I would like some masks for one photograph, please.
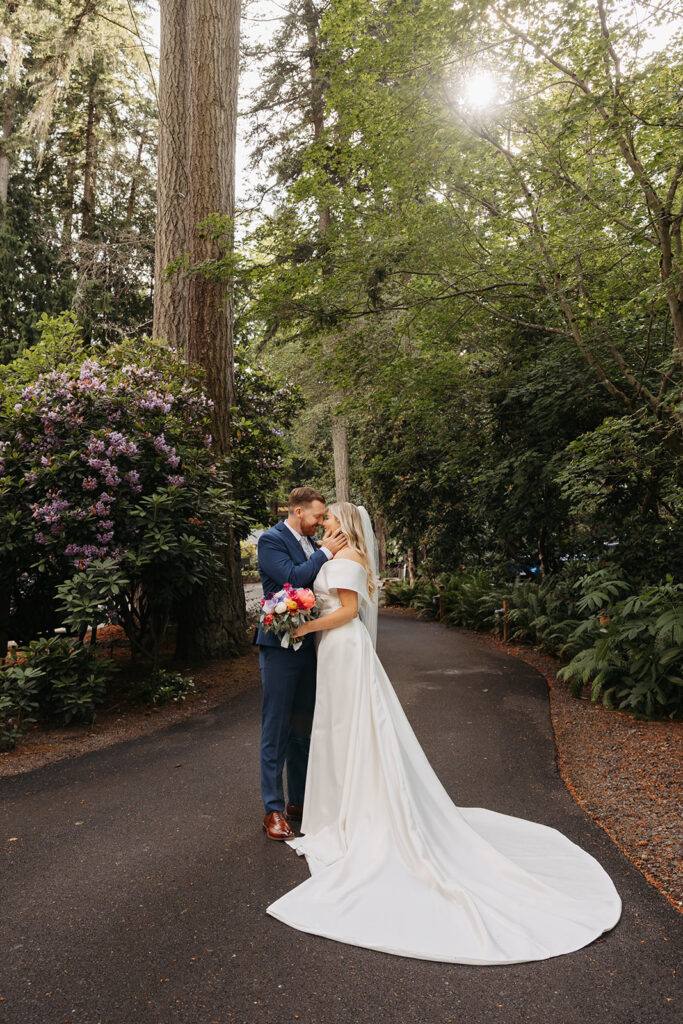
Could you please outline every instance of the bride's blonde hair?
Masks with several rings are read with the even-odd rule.
[[[367,573],[367,582],[369,595],[373,599],[376,586],[370,555],[366,547],[361,519],[357,506],[350,502],[338,502],[328,507],[328,512],[336,517],[349,546],[361,556],[362,562]]]

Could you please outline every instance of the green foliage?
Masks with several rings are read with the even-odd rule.
[[[341,0],[304,20],[292,4],[271,53],[259,52],[266,66],[263,89],[254,104],[255,155],[270,175],[258,185],[279,199],[257,223],[234,269],[245,297],[243,318],[262,348],[299,366],[311,402],[319,401],[314,428],[327,430],[331,390],[350,424],[353,483],[368,504],[385,517],[403,551],[411,547],[433,572],[492,559],[539,563],[544,573],[556,573],[566,556],[602,558],[606,550],[644,585],[680,568],[681,345],[680,266],[666,254],[680,249],[679,193],[681,39],[672,2],[663,4],[645,27],[630,8],[609,1],[603,7],[610,33],[609,47],[596,5],[580,0],[567,9],[540,1],[466,4]],[[474,73],[485,70],[497,80],[498,96],[483,108],[467,89]],[[669,45],[643,50],[642,41],[655,22],[672,28]],[[665,212],[666,228],[652,230],[650,188]],[[272,129],[262,114],[282,103],[288,123]],[[307,82],[312,49],[319,73],[314,83]],[[305,456],[328,450],[306,439]],[[318,457],[305,462],[323,483]]]
[[[101,704],[116,668],[112,662],[95,654],[93,649],[68,638],[52,637],[38,639],[25,646],[21,653],[21,660],[13,659],[0,666],[4,689],[16,703],[23,688],[30,700],[35,702],[31,708],[46,719],[66,724],[77,721],[92,721],[97,707]]]
[[[271,517],[271,502],[277,495],[291,458],[288,430],[303,400],[302,390],[282,377],[266,370],[244,356],[239,356],[235,368],[235,404],[231,428],[233,444],[231,464],[234,497],[242,503],[247,514],[259,524],[269,525]]]
[[[55,315],[70,305],[73,295],[73,284],[61,261],[57,238],[56,211],[45,204],[40,189],[42,175],[37,172],[34,161],[27,158],[12,179],[8,204],[0,218],[0,364],[7,362],[24,349],[38,341],[40,330],[36,323],[36,309]]]
[[[592,614],[574,630],[569,642],[581,642],[582,647],[567,666],[560,670],[559,676],[570,681],[573,692],[578,696],[589,685],[591,700],[649,718],[678,717],[683,713],[683,584],[675,584],[669,575],[665,583],[616,599],[624,588],[606,584],[605,579],[584,581],[580,607]]]
[[[534,644],[554,654],[572,652],[570,638],[574,630],[582,620],[575,586],[585,580],[588,567],[584,562],[570,561],[564,565],[560,571],[541,580],[516,583],[509,592],[509,621],[511,628],[511,638]],[[611,587],[607,581],[604,586]]]
[[[181,703],[185,700],[187,693],[194,689],[194,682],[192,677],[185,677],[180,673],[161,669],[150,679],[141,684],[140,689],[143,696],[148,702],[157,705],[161,705],[173,703]]]
[[[226,460],[218,459],[212,449],[209,402],[201,388],[200,375],[157,344],[126,342],[95,358],[84,355],[72,317],[42,320],[44,342],[5,370],[4,402],[0,410],[0,579],[10,596],[9,620],[1,624],[12,638],[22,642],[62,622],[54,600],[58,587],[82,572],[65,591],[62,609],[79,633],[98,620],[98,608],[114,607],[135,649],[155,662],[174,603],[223,570],[220,555],[231,528],[247,533],[249,521],[231,493]],[[73,360],[54,366],[64,340],[64,357],[73,352]]]
[[[607,541],[614,545],[613,557],[627,573],[643,581],[660,579],[668,572],[675,576],[683,575],[683,445],[675,429],[647,412],[636,415],[605,418],[592,432],[581,435],[568,445],[564,462],[559,468],[557,479],[576,526],[574,542],[590,555],[599,557]]]
[[[387,607],[398,607],[407,608],[411,606],[411,602],[415,596],[415,589],[410,585],[409,581],[403,581],[391,580],[386,583],[383,590],[385,601]]]
[[[4,129],[0,149],[10,162],[7,205],[0,214],[0,362],[8,361],[38,339],[37,312],[53,314],[70,307],[77,309],[87,339],[111,343],[142,329],[151,322],[152,297],[149,285],[154,265],[156,105],[149,63],[135,35],[148,29],[149,6],[145,0],[102,0],[84,5],[76,0],[35,4],[24,0],[4,5],[0,17],[3,59],[0,63],[0,113]]]
[[[665,582],[639,590],[616,564],[592,565],[580,562],[569,562],[557,573],[538,582],[501,584],[492,573],[484,570],[441,575],[438,581],[419,579],[413,589],[407,581],[389,581],[385,587],[386,606],[413,608],[422,616],[438,620],[442,608],[442,622],[471,628],[502,631],[502,599],[508,599],[510,638],[532,644],[556,655],[570,655],[571,661],[557,673],[559,678],[568,680],[576,697],[589,685],[591,700],[648,718],[680,717],[683,712],[683,584],[674,583],[670,575]]]
[[[0,364],[0,380],[4,390],[34,382],[41,374],[64,369],[82,362],[88,356],[75,312],[63,310],[53,315],[43,312],[36,321],[36,330],[39,338],[33,346],[24,348],[20,354],[7,364]]]
[[[389,581],[384,588],[386,606],[413,608],[420,616],[443,621],[448,624],[465,626],[476,629],[494,629],[496,625],[496,610],[500,605],[504,588],[496,584],[491,573],[486,570],[471,570],[454,574],[442,573],[438,580],[419,579],[413,588],[408,581]]]
[[[498,623],[495,611],[501,607],[503,595],[507,590],[501,584],[496,582],[488,570],[471,570],[448,576],[442,577],[443,595],[444,621],[450,624],[467,626],[477,629],[494,630]]]
[[[18,740],[36,720],[33,716],[39,709],[39,688],[43,673],[38,668],[22,663],[11,661],[0,666],[0,744],[13,749]]]

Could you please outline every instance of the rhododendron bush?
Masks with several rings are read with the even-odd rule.
[[[4,371],[4,400],[0,415],[0,588],[5,596],[0,612],[2,632],[21,642],[53,629],[70,612],[71,626],[79,619],[72,607],[65,610],[66,593],[56,600],[57,587],[76,576],[87,580],[91,572],[97,576],[97,607],[89,609],[96,619],[103,607],[116,610],[133,642],[144,652],[164,630],[176,601],[220,569],[217,554],[230,523],[242,535],[248,527],[241,504],[232,499],[225,466],[213,450],[210,429],[210,402],[202,391],[200,373],[175,359],[165,348],[152,343],[126,342],[95,355],[82,352],[66,364],[30,375],[25,366],[41,366],[40,348]],[[60,322],[45,320],[45,329],[54,334]],[[63,316],[61,325],[73,335],[73,321]],[[106,581],[117,579],[116,593],[108,595]],[[102,563],[110,567],[103,584]]]

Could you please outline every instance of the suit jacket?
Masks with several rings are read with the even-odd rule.
[[[302,547],[284,521],[280,522],[262,534],[258,542],[258,569],[265,596],[281,590],[286,581],[295,587],[310,587],[319,571],[328,559],[326,554],[321,550],[315,551],[308,560]],[[280,647],[280,639],[273,634],[258,629],[253,642],[258,645],[273,647]],[[316,643],[312,634],[303,638],[301,650]],[[316,544],[315,538],[309,538],[315,548]]]

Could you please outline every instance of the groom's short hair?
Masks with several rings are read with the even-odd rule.
[[[297,507],[309,505],[315,501],[319,501],[325,504],[325,497],[317,490],[311,487],[304,486],[293,489],[289,495],[288,504],[289,511],[293,511]]]

